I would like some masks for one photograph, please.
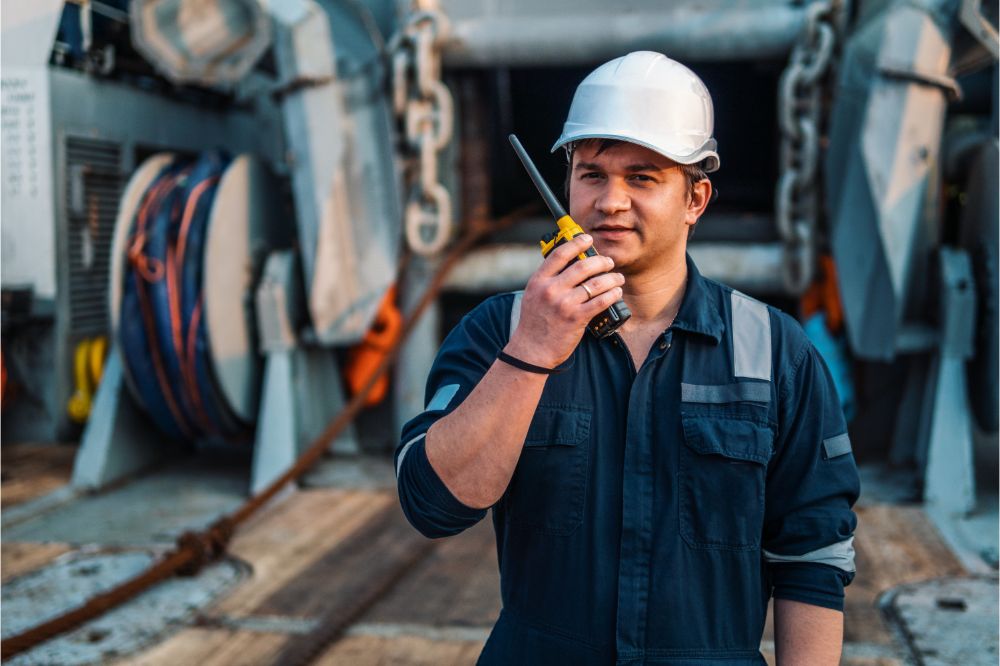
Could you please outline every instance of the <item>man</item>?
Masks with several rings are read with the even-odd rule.
[[[484,664],[762,664],[759,646],[769,598],[774,595],[776,650],[780,664],[836,664],[841,649],[843,588],[853,578],[853,505],[860,487],[843,417],[828,371],[796,322],[778,311],[701,276],[686,253],[687,239],[712,196],[706,173],[717,169],[711,98],[693,72],[660,54],[640,51],[609,62],[591,73],[577,90],[559,146],[569,153],[568,193],[570,214],[588,233],[556,249],[544,260],[522,293],[493,296],[467,315],[444,342],[429,377],[427,410],[404,426],[396,461],[400,501],[409,520],[429,538],[456,534],[493,511],[504,607],[479,660]],[[616,334],[600,340],[585,332],[587,321],[622,297],[633,316]],[[602,256],[572,262],[592,242]]]

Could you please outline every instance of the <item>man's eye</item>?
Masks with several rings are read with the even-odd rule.
[[[635,182],[654,182],[653,178],[647,175],[641,174],[634,174],[629,178]]]
[[[599,172],[585,172],[581,177],[581,179],[598,179],[604,176]]]

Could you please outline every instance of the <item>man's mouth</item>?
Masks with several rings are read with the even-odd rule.
[[[620,225],[599,225],[593,229],[592,233],[599,236],[611,239],[622,237],[630,233],[634,232],[634,228]]]

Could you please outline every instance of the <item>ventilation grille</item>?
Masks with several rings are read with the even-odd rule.
[[[120,145],[114,142],[68,136],[66,140],[66,186],[65,199],[67,215],[68,280],[69,324],[70,339],[107,333],[109,329],[108,283],[112,240],[122,186]]]

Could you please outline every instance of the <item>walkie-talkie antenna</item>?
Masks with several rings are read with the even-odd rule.
[[[542,177],[538,170],[518,139],[515,134],[510,134],[509,139],[516,153],[555,219],[559,219],[567,215],[566,211]]]

